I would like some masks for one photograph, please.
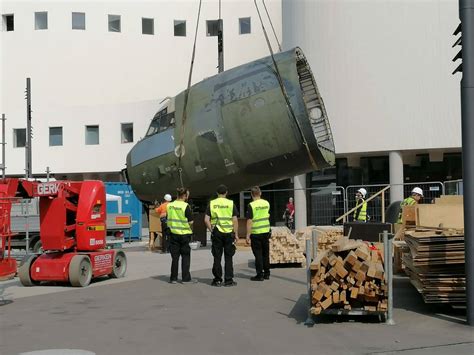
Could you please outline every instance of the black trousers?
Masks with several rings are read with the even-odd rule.
[[[178,278],[178,271],[179,259],[181,256],[181,261],[182,281],[191,281],[190,269],[191,249],[189,243],[191,240],[191,234],[183,235],[179,235],[170,233],[170,251],[172,259],[170,281],[176,281]]]
[[[235,254],[236,248],[234,244],[233,245],[234,239],[232,233],[221,233],[216,227],[212,234],[211,238],[212,242],[212,246],[211,251],[214,258],[213,266],[212,270],[215,281],[222,281],[222,267],[221,262],[222,258],[222,254],[224,254],[225,266],[225,273],[224,277],[225,281],[232,281],[234,276],[233,269],[233,255]]]
[[[253,234],[250,236],[251,242],[251,248],[253,253],[255,257],[255,263],[257,276],[270,275],[270,264],[269,245],[270,233],[263,233],[261,234]]]

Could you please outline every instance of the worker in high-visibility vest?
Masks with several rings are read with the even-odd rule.
[[[360,222],[367,222],[367,203],[365,199],[367,193],[366,189],[362,188],[360,188],[356,193],[356,205],[357,209],[354,212],[353,217],[353,221]]]
[[[218,197],[210,201],[205,214],[205,223],[208,229],[211,233],[212,246],[211,251],[214,258],[212,271],[214,278],[211,285],[218,287],[222,285],[222,267],[221,263],[222,257],[224,253],[225,264],[224,281],[223,285],[227,287],[238,285],[233,279],[234,275],[233,268],[233,259],[236,249],[235,244],[238,238],[237,234],[238,232],[238,211],[233,201],[227,198],[228,188],[224,185],[219,185],[216,190]]]
[[[249,278],[253,281],[263,281],[270,278],[270,265],[269,242],[271,236],[270,223],[270,206],[268,202],[261,197],[261,191],[259,187],[253,187],[251,190],[251,194],[253,201],[249,204],[246,215],[247,219],[247,230],[246,239],[248,244],[251,244],[251,248],[255,258],[256,276]]]
[[[172,196],[169,194],[165,194],[164,197],[163,201],[155,210],[158,215],[159,215],[161,224],[162,243],[161,247],[162,253],[166,253],[168,252],[169,244],[169,229],[167,226],[167,206],[172,200]]]
[[[191,250],[189,243],[191,242],[192,234],[192,228],[193,221],[191,208],[187,202],[189,195],[189,190],[185,188],[178,188],[177,193],[177,199],[167,205],[167,224],[170,231],[170,251],[172,259],[170,281],[170,283],[175,284],[177,283],[178,275],[178,263],[181,256],[182,280],[183,283],[195,283],[196,281],[191,278],[190,270]]]
[[[420,187],[415,187],[411,192],[411,196],[408,197],[401,202],[400,207],[399,217],[397,223],[402,223],[402,212],[403,206],[412,206],[418,204],[423,197],[423,191]]]

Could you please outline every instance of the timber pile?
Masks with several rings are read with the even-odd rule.
[[[311,264],[311,274],[312,304],[311,313],[318,314],[325,310],[332,309],[351,311],[350,310],[380,311],[385,312],[388,306],[387,297],[387,288],[384,278],[383,245],[377,243],[376,249],[371,249],[367,243],[359,240],[350,240],[344,237],[340,239],[328,250],[320,254],[319,258]]]
[[[318,233],[318,252],[320,252],[331,248],[332,245],[343,236],[343,228],[330,228],[311,226],[309,226],[295,232],[296,238],[303,244],[300,244],[303,249],[305,248],[305,242],[306,238],[311,239],[312,237],[312,232],[315,228]]]
[[[466,302],[466,295],[464,231],[459,229],[421,228],[405,232],[405,241],[411,251],[403,256],[403,261],[405,265],[405,271],[409,276],[411,282],[422,295],[425,303],[462,303]]]
[[[295,236],[291,232],[287,227],[272,227],[272,233],[270,241],[270,264],[282,264],[299,263],[303,264],[305,261],[304,252],[304,248],[301,247],[299,242]]]

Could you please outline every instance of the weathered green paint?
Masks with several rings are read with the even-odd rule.
[[[190,89],[183,143],[186,152],[180,161],[184,185],[190,188],[192,196],[205,196],[213,193],[217,185],[223,183],[227,185],[231,192],[237,192],[255,185],[261,185],[315,170],[311,163],[296,124],[287,107],[275,73],[271,57],[267,57],[221,73],[196,84]],[[313,81],[311,72],[299,48],[274,55],[293,109],[318,169],[334,164],[334,148],[327,118],[323,117],[328,139],[324,149],[316,140],[307,105],[312,97],[304,97],[297,66],[305,65]],[[135,145],[127,157],[127,171],[129,181],[137,195],[144,201],[159,199],[166,193],[173,193],[180,184],[178,169],[178,159],[174,151],[150,159],[132,166],[131,153],[150,136]],[[174,98],[175,109],[174,146],[178,146],[181,139],[181,119],[183,114],[184,96],[184,91]],[[318,99],[324,116],[324,106],[318,92]]]

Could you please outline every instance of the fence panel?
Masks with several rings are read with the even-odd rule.
[[[377,184],[373,185],[354,185],[346,187],[346,194],[347,212],[356,206],[356,199],[355,195],[360,188],[366,189],[367,191],[366,199],[374,195],[381,190],[387,186],[387,184]],[[367,214],[370,221],[381,222],[382,220],[382,196],[380,195],[372,200],[368,202],[367,210]],[[390,202],[390,188],[384,192],[384,204],[386,209]],[[349,220],[352,220],[353,215],[349,215]]]
[[[410,196],[412,190],[416,187],[420,187],[423,191],[423,198],[419,203],[434,203],[435,198],[439,198],[444,192],[444,183],[436,181],[435,182],[431,182],[409,183],[403,184],[404,194],[405,197]]]
[[[343,187],[337,186],[332,187],[327,187],[300,189],[305,193],[307,205],[307,225],[333,225],[338,217],[345,213],[345,192]],[[294,198],[297,190],[293,189],[276,189],[274,190],[262,190],[262,196],[269,201],[271,208],[271,225],[284,226],[286,221],[284,215],[287,203],[290,197]],[[299,206],[295,205],[295,212]]]
[[[455,180],[447,181],[444,182],[445,190],[445,194],[448,195],[463,195],[463,181],[464,180],[460,179],[459,180]]]
[[[403,198],[409,197],[414,187],[420,187],[423,191],[424,198],[419,203],[430,203],[434,202],[434,199],[440,197],[444,192],[444,184],[441,182],[419,182],[421,183],[392,184],[390,188],[397,186],[403,186],[403,191],[404,195]],[[367,190],[366,200],[390,184],[376,184],[374,185],[354,185],[346,187],[346,202],[347,206],[346,209],[348,211],[356,206],[356,201],[355,194],[361,187]],[[381,222],[382,220],[382,197],[381,195],[368,202],[367,211],[370,221]],[[392,203],[391,189],[384,192],[384,202],[383,204],[385,209]],[[350,216],[349,220],[351,220],[352,216]]]

